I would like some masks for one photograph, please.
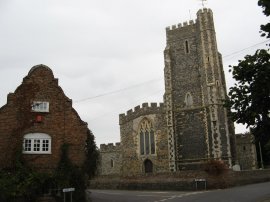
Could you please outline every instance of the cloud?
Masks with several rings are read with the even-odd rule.
[[[161,102],[164,91],[163,70],[164,66],[163,53],[166,42],[165,27],[195,18],[197,10],[201,7],[201,1],[179,0],[139,0],[135,1],[117,0],[76,0],[49,0],[43,1],[29,0],[25,1],[14,0],[12,1],[0,1],[0,24],[1,28],[0,37],[0,68],[1,74],[0,105],[5,104],[8,92],[13,92],[27,74],[31,67],[37,64],[44,64],[51,67],[66,95],[71,98],[74,102],[74,106],[84,121],[88,122],[96,137],[97,143],[119,141],[118,115],[144,102]],[[264,40],[259,35],[259,25],[267,21],[256,1],[237,0],[222,0],[218,1],[209,1],[207,6],[213,8],[219,51],[226,55],[245,48]],[[246,54],[254,52],[254,48],[243,51],[239,54],[224,59],[224,68],[227,75],[228,86],[234,82],[227,73],[228,64],[233,64]],[[75,102],[87,98],[136,85],[155,79],[161,80],[116,93],[83,102]]]

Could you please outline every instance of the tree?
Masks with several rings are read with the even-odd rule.
[[[87,135],[86,145],[85,148],[86,154],[86,158],[84,166],[84,172],[90,177],[88,178],[92,178],[96,173],[98,165],[99,153],[95,142],[95,138],[93,134],[90,130],[88,130]]]
[[[263,9],[263,13],[267,16],[269,16],[270,14],[270,1],[268,0],[259,0],[258,3],[258,5],[262,7]],[[270,23],[268,23],[264,25],[261,25],[262,36],[267,36],[265,37],[270,38]]]
[[[253,133],[256,141],[261,143],[265,160],[270,162],[270,157],[267,155],[270,143],[270,57],[269,50],[261,50],[257,50],[254,55],[247,55],[244,59],[239,61],[238,65],[231,67],[230,71],[232,71],[233,78],[236,80],[236,84],[229,89],[229,98],[226,105],[232,110],[231,114],[232,120],[246,125],[251,128],[252,135]],[[270,15],[270,0],[259,0],[257,4],[263,8],[263,12],[266,16]],[[270,23],[261,26],[261,36],[264,37],[270,38]]]
[[[54,174],[52,181],[54,181],[56,187],[64,188],[73,187],[75,188],[75,191],[73,195],[73,201],[76,202],[84,202],[86,201],[85,197],[85,193],[86,185],[84,177],[84,172],[78,167],[74,165],[71,161],[68,156],[69,145],[67,144],[63,144],[61,148],[61,155],[59,163],[57,168]],[[69,195],[65,197],[70,197],[70,195]]]
[[[238,123],[246,124],[252,128],[253,132],[258,140],[269,140],[270,136],[269,132],[270,130],[270,119],[269,115],[270,111],[270,57],[269,53],[265,50],[257,50],[253,56],[249,55],[245,56],[244,60],[240,61],[238,65],[232,67],[232,71],[233,77],[237,82],[234,86],[230,88],[229,95],[229,105],[233,111],[231,113],[232,119]]]

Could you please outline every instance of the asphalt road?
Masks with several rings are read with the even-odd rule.
[[[219,190],[201,191],[187,192],[165,191],[134,191],[112,190],[88,190],[89,202],[104,202],[108,201],[113,202],[172,202],[209,202],[270,202],[270,182],[262,183],[244,186],[236,187],[228,189]]]

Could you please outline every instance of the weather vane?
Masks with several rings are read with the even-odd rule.
[[[202,7],[204,8],[205,7],[205,3],[203,3],[208,1],[206,0],[201,0],[202,2]]]

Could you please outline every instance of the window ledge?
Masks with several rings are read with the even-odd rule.
[[[157,156],[157,154],[146,154],[142,155],[140,154],[141,157],[148,157],[153,156]]]
[[[24,154],[28,154],[41,155],[45,155],[48,154],[46,155],[51,154],[53,153],[49,152],[40,152],[26,151],[21,152]]]

